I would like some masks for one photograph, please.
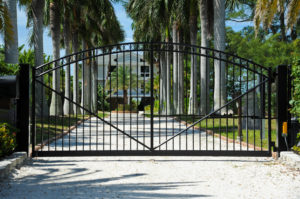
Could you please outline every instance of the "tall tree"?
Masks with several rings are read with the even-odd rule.
[[[225,74],[226,76],[225,69],[225,63],[220,59],[224,59],[224,55],[221,53],[215,53],[215,55],[218,59],[217,58],[214,62],[214,76],[215,74],[214,81],[214,110],[216,110],[221,107],[226,103],[226,89]],[[225,50],[225,1],[223,0],[214,0],[214,47],[216,50],[224,52]],[[226,109],[222,109],[221,114],[225,113]]]
[[[191,55],[191,67],[190,88],[189,104],[188,113],[190,114],[194,114],[200,112],[198,111],[197,90],[197,79],[198,81],[197,74],[197,55],[196,55],[192,53],[197,53],[197,48],[193,47],[191,49],[192,54]],[[197,25],[198,12],[197,5],[197,1],[195,0],[191,0],[189,3],[189,14],[190,12],[189,18],[189,22],[190,40],[190,44],[194,46],[198,45],[197,44],[197,34],[198,30]]]
[[[4,0],[0,0],[0,32],[4,37],[4,41],[7,42],[11,42],[13,39],[14,32],[13,31],[13,27],[11,23],[10,15],[5,1]]]
[[[255,10],[254,23],[254,27],[257,34],[260,24],[262,23],[264,28],[266,29],[270,28],[272,29],[274,18],[275,20],[277,15],[279,19],[280,27],[281,39],[284,41],[288,40],[287,39],[287,28],[293,29],[294,23],[295,25],[299,16],[300,8],[300,1],[298,0],[277,0],[271,1],[261,0],[257,0]],[[276,33],[276,30],[272,32]]]
[[[61,1],[59,0],[51,0],[48,3],[50,11],[49,12],[49,22],[52,41],[53,51],[53,60],[58,60],[60,57],[60,40],[61,10],[62,6],[61,5]],[[52,92],[51,102],[50,107],[50,115],[62,115],[63,110],[62,109],[62,101],[60,95],[54,92]],[[57,92],[61,92],[60,87],[60,69],[57,69],[53,71],[52,80],[52,88]],[[53,66],[54,67],[60,66],[58,62],[55,62]]]
[[[70,22],[71,24],[71,19],[70,14],[72,10],[71,9],[71,3],[66,0],[63,1],[64,8],[63,27],[63,33],[65,49],[65,55],[70,55],[71,53],[71,27]],[[71,78],[70,80],[71,74],[71,66],[69,63],[66,67],[65,76],[65,97],[72,99],[71,91]],[[73,113],[73,109],[72,104],[70,100],[65,99],[64,102],[63,108],[65,116],[66,115],[74,114]],[[69,62],[72,60],[68,59],[67,62]]]
[[[5,39],[5,62],[8,63],[17,64],[18,62],[19,53],[18,50],[18,37],[17,18],[17,0],[5,0],[6,5],[8,9],[8,12],[10,19],[12,27],[13,33],[11,37],[13,38],[10,40]],[[5,35],[9,34],[10,33],[5,33]]]
[[[45,0],[32,0],[30,5],[28,6],[29,10],[28,11],[32,13],[33,29],[33,41],[35,57],[35,65],[38,66],[42,65],[44,62],[43,40],[43,22],[44,16]],[[39,116],[46,116],[49,114],[49,110],[47,102],[45,95],[45,91],[42,86],[43,85],[37,84],[36,87],[36,100],[42,103],[37,103],[36,108],[36,114]],[[39,77],[39,80],[43,82],[44,77]],[[42,72],[41,69],[37,72]]]
[[[214,16],[213,1],[205,0],[200,0],[199,3],[199,7],[201,26],[201,54],[205,56],[201,56],[200,65],[200,75],[201,73],[200,80],[200,113],[202,114],[206,114],[210,111],[209,102],[209,61],[207,57],[204,55],[207,55],[207,51],[208,50],[204,49],[209,47],[209,42],[212,38],[213,30],[213,20]]]

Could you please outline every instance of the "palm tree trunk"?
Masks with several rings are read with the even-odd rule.
[[[215,8],[214,15],[214,46],[216,50],[223,51],[225,50],[225,1],[223,0],[214,0],[214,10]],[[214,81],[215,79],[214,86],[214,110],[218,109],[219,108],[224,105],[226,101],[226,97],[225,72],[225,64],[224,62],[219,60],[215,60],[214,63],[215,76]],[[218,53],[214,55],[218,57],[219,58],[224,58],[222,54]],[[227,109],[223,108],[225,109],[221,110],[221,114],[225,113]]]
[[[207,52],[204,48],[210,47],[209,46],[209,25],[208,10],[207,12],[208,6],[208,0],[201,0],[199,6],[200,13],[201,27],[201,48],[201,54],[204,56],[201,56],[200,65],[200,113],[202,114],[206,114],[208,113],[210,108],[209,105],[209,61],[207,57],[205,56]]]
[[[5,40],[5,61],[6,63],[17,64],[18,62],[19,55],[18,48],[18,37],[17,18],[17,0],[5,0],[6,5],[7,5],[10,18],[13,29],[13,34],[12,39],[11,41]]]
[[[166,110],[167,114],[172,114],[173,112],[171,100],[171,57],[170,52],[166,51]],[[169,42],[169,39],[167,35],[166,43],[167,42]],[[167,48],[169,47],[168,45]]]
[[[91,60],[89,59],[85,59],[87,60],[83,61],[82,74],[82,96],[81,94],[82,99],[81,102],[83,107],[88,110],[91,111],[91,100],[90,96],[91,92],[90,91],[91,89],[90,84],[91,86],[90,70],[91,64]],[[84,50],[88,49],[87,48],[86,44],[83,40],[82,45]],[[82,115],[86,114],[86,113],[83,109],[82,111]],[[89,52],[85,54],[85,56],[89,56]]]
[[[165,114],[166,112],[166,56],[165,52],[162,52],[160,58],[160,113]]]
[[[81,103],[80,102],[79,93],[79,66],[77,61],[76,61],[74,66],[73,67],[73,100],[76,104],[74,104],[73,111],[74,109],[74,114],[78,114],[80,113],[80,109],[77,104]],[[72,41],[73,53],[79,52],[78,51],[79,47],[78,46],[78,34],[75,30],[72,35]],[[78,58],[78,56],[76,54],[74,59]]]
[[[50,28],[52,40],[53,50],[53,60],[56,60],[60,58],[60,9],[56,2],[55,1],[51,3],[50,4]],[[50,107],[50,115],[62,115],[63,110],[62,109],[62,103],[60,95],[54,92],[52,92],[52,97]],[[53,71],[52,82],[53,89],[58,92],[62,92],[60,90],[60,69],[58,69]],[[54,66],[55,67],[59,65],[57,61]]]
[[[178,61],[177,68],[178,66],[177,72],[178,70],[177,78],[178,76],[178,81],[177,92],[178,90],[177,97],[177,108],[176,113],[178,114],[182,114],[184,109],[184,69],[183,71],[184,65],[184,58],[183,53],[179,53],[178,53],[177,57]],[[178,30],[180,31],[177,31],[177,37],[178,43],[183,43],[182,31]],[[182,52],[182,46],[179,46],[178,49],[181,52]]]
[[[198,112],[197,95],[197,56],[193,54],[191,56],[191,69],[190,88],[190,92],[189,103],[188,114],[196,114],[194,113]],[[192,15],[189,20],[190,32],[190,41],[191,45],[196,45],[197,43],[197,15]],[[197,49],[196,48],[192,48],[192,53],[196,53]]]
[[[65,51],[65,55],[69,55],[71,54],[70,39],[70,23],[67,16],[64,19],[64,33]],[[70,86],[71,81],[70,76],[71,78],[70,71],[70,64],[66,66],[65,77],[65,97],[72,99],[72,96],[70,90],[71,89]],[[72,106],[71,101],[70,101],[66,99],[64,102],[64,114],[67,115],[73,114],[73,110]],[[67,60],[68,62],[72,60]]]
[[[92,106],[93,113],[97,113],[98,109],[97,108],[97,98],[98,82],[97,78],[98,72],[98,65],[97,58],[93,58],[92,75],[92,104],[93,108]]]
[[[178,50],[178,46],[177,45],[173,45],[173,82],[172,80],[173,84],[173,108],[175,113],[177,112],[178,104],[178,54],[176,51]],[[173,42],[174,43],[178,43],[178,37],[177,39],[178,33],[177,35],[178,29],[177,23],[178,22],[174,21],[172,26]]]
[[[43,50],[43,20],[44,12],[45,0],[33,0],[31,4],[32,11],[33,15],[33,30],[35,35],[34,38],[34,47],[35,61],[35,65],[38,66],[42,65],[44,63]],[[41,84],[37,83],[36,86],[36,102],[40,102],[36,104],[36,109],[35,111],[37,116],[41,116],[45,117],[49,114],[49,110],[44,88]],[[43,76],[38,78],[39,81],[43,82]],[[39,69],[38,73],[42,73],[42,69]]]

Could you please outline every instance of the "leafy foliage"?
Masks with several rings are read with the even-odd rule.
[[[0,157],[2,157],[10,154],[11,153],[12,153],[16,146],[16,129],[10,125],[6,123],[1,123],[0,126]]]
[[[292,95],[292,100],[290,100],[290,103],[292,106],[291,112],[297,116],[300,117],[300,57],[297,58],[299,59],[295,59],[294,64],[292,67],[292,71],[293,83],[294,89]]]
[[[274,68],[279,65],[284,64],[288,65],[292,63],[294,57],[300,54],[300,39],[297,39],[292,42],[285,42],[280,40],[280,35],[276,34],[271,36],[264,36],[264,32],[260,32],[258,37],[255,38],[254,27],[245,27],[242,31],[238,32],[234,32],[231,28],[227,28],[227,42],[226,51],[248,59],[266,67],[270,67]]]
[[[16,75],[19,70],[19,65],[17,64],[8,64],[4,62],[4,51],[3,46],[0,46],[0,76],[9,75]],[[34,50],[30,49],[26,50],[24,49],[24,45],[23,45],[18,48],[19,52],[19,63],[25,63],[30,65],[31,66],[35,66],[35,57]],[[44,55],[44,63],[46,63],[50,61],[50,56],[48,56]]]
[[[98,98],[97,96],[98,101],[97,101],[99,109],[103,111],[108,110],[109,110],[110,106],[109,108],[109,102],[108,104],[106,97],[107,99],[107,94],[103,88],[100,84],[98,84],[98,88],[97,92]]]

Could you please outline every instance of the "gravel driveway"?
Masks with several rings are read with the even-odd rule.
[[[173,198],[249,198],[272,198],[276,199],[293,198],[300,198],[300,171],[296,171],[274,161],[270,158],[212,157],[66,157],[38,158],[32,160],[29,164],[14,172],[10,178],[0,183],[0,198],[56,198],[117,198],[132,199]]]

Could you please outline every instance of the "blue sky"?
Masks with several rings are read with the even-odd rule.
[[[131,28],[131,24],[132,22],[131,18],[128,17],[124,8],[121,3],[115,3],[114,6],[115,12],[125,32],[125,41],[123,42],[129,42],[133,41],[133,32]],[[29,48],[28,42],[30,30],[26,28],[26,25],[27,19],[25,10],[18,7],[18,30],[19,46],[23,44],[25,44],[25,49]],[[52,55],[52,43],[51,39],[49,35],[49,30],[47,27],[44,31],[44,53],[48,55]],[[226,26],[230,26],[236,31],[240,30],[244,27],[248,25],[252,25],[252,22],[242,23],[230,22],[226,22]],[[64,54],[64,50],[61,51],[61,56],[65,55]],[[3,39],[1,39],[1,43],[3,44]]]

